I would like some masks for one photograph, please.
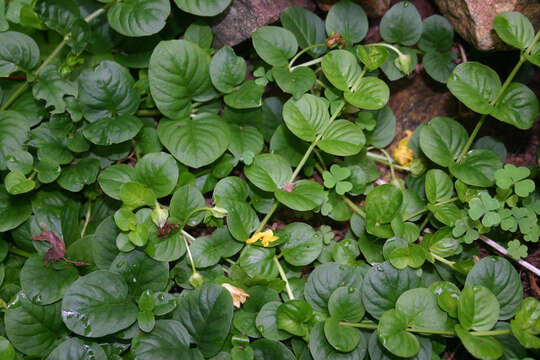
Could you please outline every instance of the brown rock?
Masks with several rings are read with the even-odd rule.
[[[383,16],[390,6],[391,0],[356,0],[356,2],[360,4],[366,13],[368,17],[374,18]],[[328,11],[332,6],[340,0],[318,0],[317,2],[320,9],[324,11]]]
[[[498,13],[506,11],[518,11],[528,17],[537,29],[540,25],[540,5],[538,0],[435,0],[441,12],[452,24],[457,32],[466,40],[472,44],[478,49],[484,51],[496,49],[507,49],[497,36],[493,30],[493,20]]]
[[[214,47],[220,47],[224,45],[234,46],[249,38],[254,31],[260,27],[270,24],[278,20],[283,10],[292,5],[300,6],[312,11],[316,8],[313,0],[235,0],[227,10],[221,15],[213,26],[214,40]]]

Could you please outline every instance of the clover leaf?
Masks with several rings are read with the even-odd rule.
[[[525,167],[517,167],[511,164],[506,164],[503,169],[500,169],[495,172],[495,178],[497,186],[503,189],[510,189],[513,185],[515,194],[521,197],[526,197],[535,190],[535,186],[534,181],[528,178],[530,174],[530,170]]]
[[[518,260],[521,258],[525,258],[527,255],[527,246],[522,244],[521,244],[519,240],[516,239],[511,241],[507,243],[508,249],[507,247],[508,253],[509,255],[516,260]]]
[[[352,190],[352,183],[348,181],[343,181],[351,176],[351,170],[345,167],[341,167],[335,164],[331,166],[330,171],[324,171],[322,175],[323,175],[324,183],[325,187],[330,188],[335,188],[337,194],[342,195],[351,190]]]
[[[468,213],[472,220],[478,220],[482,217],[482,224],[487,227],[495,226],[499,224],[501,220],[500,215],[494,210],[498,210],[500,208],[500,204],[497,200],[493,198],[487,193],[481,193],[479,196],[474,198],[469,201],[469,208]]]

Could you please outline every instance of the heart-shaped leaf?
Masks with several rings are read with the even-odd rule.
[[[288,61],[296,52],[298,48],[298,43],[293,33],[288,30],[287,29],[275,26],[263,26],[256,30],[252,35],[253,46],[258,55],[267,63],[273,66],[288,66]]]
[[[135,37],[146,36],[154,34],[158,32],[165,26],[166,20],[170,13],[170,2],[167,0],[126,0],[114,4],[107,12],[107,16],[110,26],[123,35]]]
[[[310,94],[305,94],[298,100],[291,99],[287,101],[283,107],[283,118],[287,126],[291,132],[303,140],[308,141],[313,141],[318,134],[323,130],[329,119],[328,106],[321,98]]]
[[[324,74],[330,83],[340,90],[345,91],[350,90],[357,79],[361,72],[361,69],[355,57],[351,52],[344,50],[334,50],[323,56],[321,64]]]

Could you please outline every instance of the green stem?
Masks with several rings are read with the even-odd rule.
[[[394,165],[392,159],[386,150],[381,148],[380,150],[385,156],[389,165],[392,179],[393,182],[396,183],[396,177],[394,169]]]
[[[255,231],[255,233],[262,231],[262,230],[267,223],[270,219],[273,214],[277,209],[279,205],[279,202],[276,200],[273,205],[269,211],[265,216]]]
[[[383,156],[371,152],[367,152],[366,155],[370,158],[376,161],[385,165],[390,166],[390,163],[396,169],[410,172],[412,170],[408,167],[399,165],[392,161],[389,163],[387,158]]]
[[[343,194],[342,198],[349,207],[355,212],[359,215],[364,218],[366,217],[366,213],[351,200],[347,197],[344,195]]]
[[[11,247],[8,250],[8,252],[21,256],[28,258],[31,256],[32,256],[32,254],[23,250],[17,248]]]
[[[206,207],[201,207],[203,208],[198,208],[191,211],[186,217],[186,218],[182,224],[181,223],[180,229],[182,229],[182,231],[187,224],[190,218],[195,214],[199,212],[208,211],[212,210],[212,208]]]
[[[421,329],[416,328],[407,328],[406,331],[414,333],[430,334],[437,335],[444,335],[457,337],[456,331],[448,330]],[[472,336],[499,336],[504,335],[511,334],[511,329],[504,329],[502,330],[478,331],[469,332]],[[351,327],[369,329],[377,329],[379,324],[368,322],[353,323],[345,322],[340,322],[340,325]]]
[[[428,208],[423,208],[423,209],[416,212],[403,218],[403,221],[407,221],[411,219],[428,211]],[[460,198],[456,197],[454,197],[447,200],[439,202],[434,204],[434,206],[439,206],[457,201]]]
[[[399,49],[392,45],[385,43],[371,43],[373,44],[368,44],[365,46],[379,46],[388,48],[395,52],[399,55],[402,55],[402,53]]]
[[[144,110],[138,110],[136,114],[137,116],[144,117],[150,117],[161,116],[161,112],[158,110],[152,110],[148,109]]]
[[[432,214],[430,213],[424,220],[420,226],[420,230],[422,231],[426,226],[431,218]]]
[[[85,219],[81,232],[81,238],[84,237],[88,225],[91,217],[92,201],[93,200],[89,200],[87,210],[85,215]]]
[[[28,180],[33,180],[35,176],[38,172],[38,170],[34,168],[32,171],[32,172],[28,178]]]
[[[321,81],[322,80],[316,79],[316,83],[323,88],[326,89],[329,87]]]
[[[136,157],[137,161],[140,160],[140,155],[137,149],[137,145],[135,139],[132,139],[133,149],[134,152]]]
[[[273,260],[278,268],[279,273],[282,279],[285,283],[286,290],[289,298],[289,300],[294,300],[295,298],[291,288],[287,277],[280,263],[278,258],[274,255]]]
[[[188,257],[189,257],[192,269],[192,272],[195,273],[197,272],[194,263],[191,251],[189,245],[189,244],[186,238],[189,238],[192,242],[196,240],[195,238],[188,233],[183,230],[181,232],[183,236],[182,237],[184,241],[186,248],[187,254],[188,252]]]
[[[451,267],[452,269],[454,266],[455,262],[451,261],[448,260],[435,254],[431,253],[434,259],[438,260],[438,261],[443,263]]]
[[[367,67],[364,67],[359,75],[351,87],[351,92],[355,92],[360,84],[360,82],[364,76],[367,70]]]
[[[326,166],[324,160],[321,155],[319,151],[316,150],[318,149],[314,149],[314,153],[316,156],[318,160],[318,163],[315,164],[315,168],[319,171],[321,175],[326,170]]]
[[[295,61],[302,55],[310,50],[314,48],[320,47],[327,46],[326,43],[317,43],[319,44],[314,44],[307,47],[302,50],[295,55],[290,61],[288,66],[290,71],[294,70],[292,68]]]
[[[64,47],[67,41],[70,37],[72,33],[68,33],[60,43],[56,47],[52,52],[37,69],[34,74],[36,78],[40,73],[56,56]],[[19,96],[28,88],[30,82],[25,82],[18,87],[16,91],[12,94],[0,108],[0,111],[6,110],[10,106],[14,103]],[[112,2],[97,10],[84,19],[88,23],[90,22],[98,16],[105,12],[105,9],[115,3]]]
[[[469,150],[479,131],[485,121],[487,117],[487,115],[483,114],[473,130],[465,146],[459,156],[457,160],[458,164],[459,163],[461,162],[463,158]]]
[[[307,67],[312,65],[320,63],[322,60],[322,58],[317,58],[312,60],[295,66],[291,68],[290,67],[290,71],[294,71],[297,68],[303,67]]]

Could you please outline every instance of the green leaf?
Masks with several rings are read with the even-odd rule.
[[[133,37],[147,36],[157,33],[165,26],[166,20],[170,13],[170,4],[168,0],[126,0],[114,4],[107,12],[108,21],[111,27],[122,35]]]
[[[526,54],[526,57],[528,61],[537,66],[540,66],[540,41],[539,43],[535,43],[531,50],[530,54]]]
[[[237,240],[243,243],[249,238],[251,233],[259,226],[259,220],[256,213],[250,205],[242,201],[235,201],[227,207],[228,212],[227,217],[227,226],[233,237]]]
[[[29,72],[31,70],[37,65],[40,55],[39,49],[35,41],[27,35],[19,32],[10,31],[0,33],[0,76],[5,77],[18,70]]]
[[[324,323],[324,331],[326,339],[331,346],[335,349],[341,352],[347,353],[353,351],[357,347],[360,342],[362,337],[362,333],[358,329],[341,325],[338,319],[332,318],[327,318]]]
[[[252,245],[250,246],[246,246],[242,251],[238,260],[238,263],[243,270],[251,277],[259,276],[264,279],[271,280],[275,278],[278,274],[278,269],[273,259],[275,255],[275,248],[266,248]]]
[[[298,6],[293,5],[288,7],[281,13],[280,20],[284,28],[292,32],[296,38],[300,47],[305,48],[311,45],[325,43],[326,39],[325,28],[324,22],[313,12]],[[323,47],[319,47],[310,50],[309,52],[314,57],[321,56],[327,50]]]
[[[443,257],[448,257],[454,255],[459,248],[459,241],[452,236],[452,228],[448,227],[443,227],[436,232],[431,237],[424,237],[425,241],[422,242],[422,246],[434,254]]]
[[[49,28],[54,30],[60,34],[65,35],[70,32],[75,22],[82,19],[79,8],[77,3],[65,0],[41,0],[36,2],[34,10],[39,17],[45,24]]]
[[[460,154],[466,143],[468,138],[467,132],[463,126],[453,119],[444,117],[435,117],[422,127],[420,134],[420,146],[423,152],[430,160],[439,165],[447,167],[451,165],[454,159]]]
[[[224,96],[224,100],[227,105],[232,108],[237,109],[247,109],[259,107],[262,105],[262,96],[264,92],[264,86],[257,84],[255,80],[248,80],[239,87],[232,92]]]
[[[456,324],[454,329],[457,335],[467,350],[475,357],[480,359],[491,360],[499,359],[503,354],[503,349],[501,345],[497,339],[493,337],[487,336],[478,337],[473,335],[466,331],[463,327],[458,324]]]
[[[271,301],[264,304],[257,315],[256,320],[256,324],[257,328],[260,332],[264,338],[275,341],[279,341],[284,340],[292,336],[291,334],[278,328],[278,322],[277,311],[283,304],[278,301]]]
[[[419,341],[415,335],[406,331],[408,326],[406,314],[396,309],[392,309],[385,312],[380,319],[377,331],[379,339],[385,348],[393,354],[400,357],[411,357],[417,354],[420,349]]]
[[[78,279],[67,289],[62,302],[62,318],[67,327],[77,334],[87,337],[100,337],[111,334],[126,328],[135,322],[138,310],[136,305],[128,296],[128,287],[120,275],[109,271],[99,270]]]
[[[449,200],[452,196],[454,194],[453,183],[449,175],[443,171],[438,169],[431,169],[426,173],[425,182],[425,193],[427,198],[429,202],[433,204],[447,200]]]
[[[23,150],[23,146],[27,139],[30,128],[25,119],[19,112],[9,110],[0,112],[0,170],[7,170],[7,157],[18,151]]]
[[[264,139],[262,134],[255,127],[247,126],[231,125],[231,132],[237,136],[232,137],[231,142],[229,145],[229,150],[237,159],[241,159],[245,163],[251,163],[253,156],[258,154],[263,150],[264,144]]]
[[[14,348],[8,340],[2,336],[0,336],[0,355],[3,359],[8,360],[14,360],[15,358],[15,350]]]
[[[234,239],[226,228],[222,227],[217,229],[209,236],[200,237],[190,245],[190,247],[194,261],[195,266],[198,268],[204,268],[217,264],[221,258],[226,258],[234,256],[243,246],[243,244],[236,241]]]
[[[95,182],[100,168],[99,160],[92,158],[84,158],[86,159],[81,159],[75,164],[64,168],[57,182],[62,188],[72,192],[79,192],[86,186]]]
[[[265,339],[260,339],[250,344],[253,350],[254,355],[254,359],[261,360],[272,360],[276,359],[291,360],[295,360],[294,354],[289,350],[287,346],[279,342]]]
[[[279,155],[271,154],[261,154],[256,156],[252,164],[244,169],[244,172],[249,181],[262,190],[270,192],[274,192],[282,188],[289,180],[292,175],[292,171],[287,161]]]
[[[195,210],[206,206],[204,198],[200,191],[193,185],[184,185],[176,190],[173,195],[170,202],[170,216],[175,220],[182,223],[187,221],[187,225],[192,226],[198,225],[204,219],[204,212],[194,213],[188,220],[188,216]]]
[[[373,235],[386,237],[387,233],[391,237],[392,235],[389,224],[396,215],[398,215],[403,199],[402,192],[396,187],[390,184],[384,184],[371,191],[366,198],[366,230]]]
[[[191,336],[181,322],[174,320],[157,320],[154,329],[149,333],[139,333],[133,338],[131,351],[135,355],[137,359],[144,360],[165,360],[177,357],[188,360],[203,360],[204,358],[199,349],[190,349],[190,344]]]
[[[488,114],[492,112],[494,107],[490,103],[495,99],[501,88],[501,83],[499,77],[495,71],[480,63],[470,61],[457,65],[447,82],[447,85],[451,93],[455,96],[468,107],[474,111],[481,114]]]
[[[316,77],[314,71],[307,67],[299,67],[291,71],[286,67],[274,67],[272,70],[272,74],[277,84],[283,91],[292,95],[295,99],[299,99],[302,95],[311,89],[315,83]]]
[[[369,71],[372,71],[378,68],[387,61],[390,55],[387,50],[383,47],[379,46],[366,46],[358,45],[356,48],[356,55]]]
[[[422,63],[427,73],[435,80],[442,83],[446,83],[453,71],[456,66],[455,60],[456,56],[453,52],[449,51],[441,53],[436,51],[431,51],[426,54],[422,59]]]
[[[48,356],[46,360],[69,360],[67,359],[80,360],[89,358],[93,358],[96,360],[107,360],[107,355],[101,346],[96,343],[86,343],[82,340],[77,338],[69,338],[59,344]]]
[[[201,286],[180,299],[178,305],[173,314],[173,319],[178,320],[182,323],[187,330],[193,341],[204,356],[209,357],[218,353],[223,345],[228,335],[231,326],[233,314],[233,301],[231,296],[227,290],[221,286],[209,283]]]
[[[445,330],[446,328],[447,315],[439,308],[436,297],[426,288],[417,288],[406,291],[400,295],[395,305],[396,309],[405,315],[408,323],[408,326],[413,328],[424,329]]]
[[[144,125],[139,118],[129,115],[124,115],[113,119],[111,118],[104,118],[91,123],[83,128],[83,133],[86,139],[95,144],[100,145],[109,146],[107,145],[118,144],[127,141],[135,137],[142,127]]]
[[[180,259],[184,255],[186,250],[184,241],[182,235],[178,233],[160,237],[155,233],[151,233],[146,246],[144,250],[149,256],[158,261],[174,261]]]
[[[56,262],[47,267],[44,263],[43,257],[39,255],[34,255],[27,260],[21,271],[20,276],[21,286],[27,297],[36,304],[43,305],[47,305],[56,302],[62,298],[66,290],[78,277],[77,269],[72,265],[63,261]]]
[[[367,33],[369,24],[367,17],[361,6],[349,0],[343,0],[332,6],[326,17],[325,25],[327,34],[330,35],[334,33],[338,33],[342,35],[346,43],[347,48],[352,48],[353,44],[357,43],[363,40]]]
[[[119,252],[117,247],[115,241],[119,233],[119,230],[115,224],[113,217],[109,216],[104,219],[98,226],[94,234],[91,245],[92,257],[98,269],[109,269],[110,266]]]
[[[530,21],[522,14],[518,12],[502,12],[497,15],[493,21],[493,27],[498,36],[506,43],[521,50],[525,50],[533,42],[535,34],[534,29]]]
[[[103,61],[98,66],[93,69],[84,70],[79,77],[79,100],[84,117],[91,122],[95,121],[108,117],[114,117],[120,115],[133,115],[136,111],[139,105],[140,99],[140,95],[134,88],[135,81],[127,69],[115,62],[109,61]]]
[[[114,199],[120,200],[120,192],[123,185],[129,182],[134,181],[135,177],[135,169],[129,165],[121,164],[117,164],[106,168],[99,174],[98,178],[98,182],[101,188],[105,194]]]
[[[366,140],[361,127],[358,125],[347,120],[337,120],[332,123],[325,132],[318,144],[318,147],[322,150],[328,153],[339,156],[350,156],[359,153],[365,144]]]
[[[458,300],[460,295],[460,291],[458,287],[453,283],[446,281],[436,281],[429,286],[430,291],[437,297],[437,302],[440,308],[448,313],[452,318],[457,318],[457,314]]]
[[[355,57],[351,52],[344,50],[334,50],[323,56],[321,64],[324,74],[328,81],[338,89],[344,91],[349,91],[362,71]]]
[[[298,43],[293,33],[287,29],[275,26],[263,26],[256,30],[252,35],[253,46],[258,55],[267,63],[273,66],[287,66],[290,58],[295,55],[298,48]]]
[[[410,268],[399,270],[395,268],[388,262],[376,265],[369,270],[365,276],[362,288],[362,299],[365,307],[369,314],[375,318],[380,319],[384,312],[394,308],[396,302],[401,294],[410,289],[418,288],[422,286],[422,280],[420,274]]]
[[[533,125],[539,113],[539,103],[537,98],[533,91],[526,86],[517,82],[512,82],[505,90],[498,101],[496,106],[490,114],[497,119],[506,123],[508,123],[522,130],[530,129]]]
[[[204,49],[210,49],[212,44],[213,36],[211,27],[201,20],[196,20],[189,25],[184,34],[184,39],[192,42],[198,45]]]
[[[321,133],[321,132],[329,121],[328,106],[320,97],[308,94],[304,94],[299,100],[290,99],[283,105],[283,118],[290,131],[301,139],[307,141],[313,141],[317,135]]]
[[[357,346],[351,352],[345,353],[338,351],[329,343],[325,335],[324,322],[319,322],[312,329],[309,340],[309,346],[310,352],[314,360],[343,360],[345,359],[360,360],[365,358],[367,350],[367,345],[365,337],[361,336]],[[359,330],[353,329],[357,331]]]
[[[66,109],[66,105],[64,101],[64,96],[68,95],[77,96],[78,90],[74,83],[63,77],[54,66],[48,66],[42,70],[38,76],[38,80],[32,89],[33,98],[44,100],[46,101],[45,107],[53,106],[54,110],[50,113],[55,114],[59,114],[64,113]]]
[[[469,272],[466,279],[465,286],[481,285],[487,288],[496,296],[500,306],[500,312],[499,317],[502,321],[513,317],[521,306],[523,290],[518,273],[510,262],[503,257],[489,256],[480,260]]]
[[[385,106],[389,99],[390,91],[388,85],[383,81],[375,77],[369,76],[367,77],[363,77],[359,82],[355,82],[356,88],[351,91],[345,91],[344,96],[346,101],[355,106],[362,109],[373,110],[377,110]]]
[[[400,2],[387,11],[383,17],[380,24],[380,33],[382,38],[389,43],[398,43],[407,46],[411,46],[417,43],[422,34],[422,20],[415,6],[407,2]]]
[[[178,167],[175,159],[167,153],[160,152],[156,153],[147,154],[137,162],[135,169],[135,180],[153,190],[154,194],[159,198],[169,195],[175,188],[178,180]]]
[[[239,85],[246,77],[247,66],[245,61],[242,57],[236,56],[234,50],[229,46],[224,46],[216,52],[210,63],[209,72],[212,83],[220,92],[227,93],[231,93],[237,85]]]
[[[353,287],[359,289],[362,282],[362,275],[356,270],[348,266],[332,262],[328,262],[318,266],[315,269],[309,276],[304,289],[304,295],[307,302],[312,306],[315,311],[323,312],[327,313],[329,300],[333,292],[340,287]]]
[[[151,94],[160,112],[171,119],[182,119],[189,115],[191,101],[205,101],[211,99],[214,95],[209,73],[210,57],[205,51],[195,44],[185,40],[162,41],[154,48],[149,65],[149,81]]]
[[[286,331],[294,335],[303,337],[308,336],[314,316],[311,306],[303,300],[290,300],[285,303],[280,305],[277,309],[276,314],[278,328]]]
[[[228,7],[232,0],[174,0],[177,6],[183,11],[199,16],[206,16],[211,17],[217,15],[222,12]]]
[[[367,143],[379,148],[384,148],[390,145],[394,138],[396,130],[396,119],[394,114],[390,107],[386,106],[376,111],[372,112],[375,117],[376,125],[375,129],[370,133],[367,134]]]
[[[5,311],[5,330],[8,338],[13,346],[19,351],[26,355],[41,358],[47,355],[53,349],[57,339],[66,334],[66,330],[62,322],[60,301],[55,303],[44,306],[33,304],[21,291],[10,304],[9,308]]]
[[[513,335],[517,338],[520,344],[527,348],[532,348],[536,349],[540,348],[540,339],[538,336],[538,322],[540,310],[540,303],[536,298],[529,297],[524,300],[522,305],[516,315],[515,319],[511,321],[511,327]]]
[[[330,316],[339,320],[349,322],[357,322],[361,321],[365,314],[365,309],[362,302],[361,291],[360,289],[353,287],[338,287],[331,295],[328,302],[328,308]]]
[[[299,211],[307,211],[312,210],[322,204],[326,198],[326,194],[323,187],[317,182],[309,180],[300,180],[294,183],[293,191],[290,192],[280,189],[275,192],[276,199],[291,209]]]
[[[489,330],[495,325],[499,317],[499,304],[497,299],[493,293],[486,287],[478,285],[466,286],[463,290],[458,301],[458,316],[460,324],[467,330],[473,329],[478,331]]]
[[[281,253],[286,261],[293,266],[304,266],[308,265],[318,258],[322,250],[323,245],[321,236],[310,226],[304,223],[296,222],[289,224],[277,233],[275,234],[285,241],[280,246]]]
[[[25,175],[21,172],[17,170],[9,172],[5,177],[4,180],[5,187],[8,193],[13,195],[17,195],[29,192],[35,188],[35,183],[33,180],[27,179]]]
[[[494,152],[487,150],[470,150],[463,158],[462,162],[458,164],[456,163],[450,165],[450,173],[466,184],[481,187],[488,187],[493,185],[495,181],[495,172],[501,168],[502,164],[500,159]]]
[[[206,114],[196,119],[186,119],[182,121],[161,120],[158,129],[159,137],[164,146],[171,152],[171,154],[183,164],[191,167],[198,168],[210,164],[219,158],[226,150],[230,142],[230,132],[229,127],[225,121],[216,115]]]
[[[449,21],[441,15],[432,15],[424,20],[423,23],[422,35],[418,43],[418,47],[425,52],[430,53],[445,53],[452,49],[454,35],[453,28]],[[425,56],[423,62],[425,65]]]

